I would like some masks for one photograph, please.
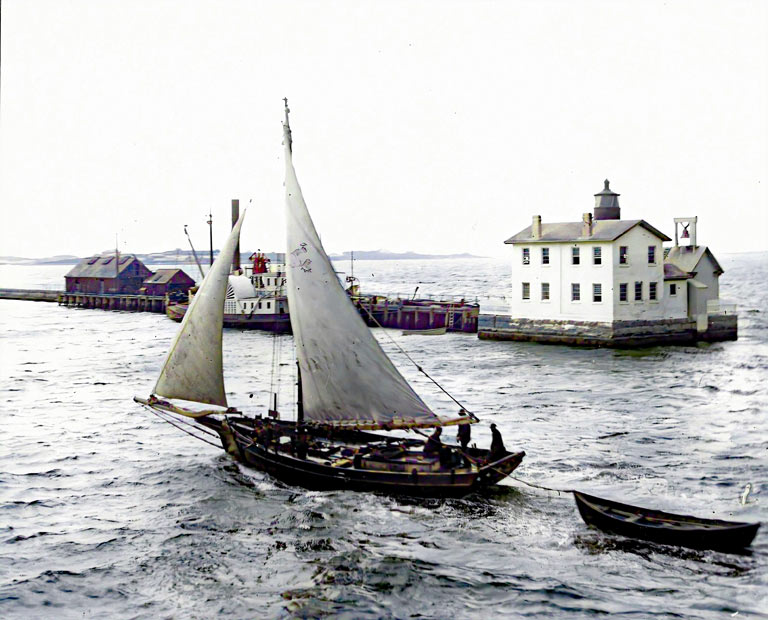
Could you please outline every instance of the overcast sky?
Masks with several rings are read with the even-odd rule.
[[[623,219],[643,219],[673,237],[672,217],[699,216],[698,241],[718,252],[768,250],[768,113],[768,2],[624,2],[568,1],[440,2],[66,1],[3,0],[2,5],[0,120],[0,255],[35,257],[63,254],[86,255],[113,247],[118,233],[121,251],[144,252],[188,247],[182,225],[188,224],[197,248],[207,248],[207,213],[213,211],[215,247],[223,245],[232,197],[252,205],[242,233],[243,249],[283,250],[282,97],[289,97],[294,138],[294,161],[307,203],[328,251],[379,249],[441,253],[505,254],[504,240],[529,225],[533,214],[546,221],[579,221],[608,177],[620,197]]]

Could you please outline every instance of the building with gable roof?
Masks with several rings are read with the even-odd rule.
[[[134,254],[105,253],[85,258],[65,275],[65,289],[67,293],[110,294],[137,294],[143,282],[152,273]]]
[[[581,222],[547,223],[539,215],[533,216],[532,224],[505,241],[512,249],[512,291],[509,317],[493,317],[493,325],[481,320],[480,337],[507,336],[511,339],[610,345],[640,343],[688,342],[703,339],[736,339],[735,307],[724,311],[718,300],[718,278],[724,272],[708,248],[696,245],[695,218],[675,218],[675,246],[665,251],[663,244],[673,240],[644,220],[621,220],[619,197],[606,179],[602,192],[595,194],[594,214],[585,212]],[[680,245],[677,226],[683,226],[682,238],[691,240],[689,245]],[[718,318],[729,312],[727,319]]]
[[[185,298],[189,290],[195,285],[195,280],[179,268],[165,268],[158,270],[143,281],[142,287],[144,294],[156,296],[160,296],[168,294],[183,294]]]

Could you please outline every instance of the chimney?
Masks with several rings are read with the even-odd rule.
[[[238,273],[241,267],[240,262],[240,245],[238,241],[233,258],[232,264],[233,268],[233,273]],[[239,219],[239,199],[232,199],[232,227],[233,229]]]
[[[541,215],[535,215],[532,222],[531,235],[533,239],[540,239],[542,235]]]
[[[582,234],[580,235],[583,237],[591,237],[593,229],[593,223],[592,214],[588,212],[583,214]]]
[[[604,190],[594,195],[595,199],[594,220],[620,220],[619,194],[612,191],[609,186],[609,179],[604,180]]]

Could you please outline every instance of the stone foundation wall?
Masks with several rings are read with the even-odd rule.
[[[630,348],[647,346],[693,344],[700,341],[736,340],[737,336],[737,317],[733,315],[710,315],[707,332],[697,332],[695,321],[684,319],[602,322],[516,319],[506,315],[481,315],[479,319],[478,338],[496,340],[532,341],[541,343],[566,344],[586,346]]]

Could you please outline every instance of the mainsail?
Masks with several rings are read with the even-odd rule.
[[[234,252],[237,246],[242,223],[245,215],[245,210],[231,232],[221,252],[209,270],[184,317],[179,331],[172,345],[153,391],[155,395],[220,406],[227,407],[223,376],[222,355],[222,332],[225,296]]]
[[[343,288],[322,245],[306,206],[292,163],[292,144],[286,109],[284,132],[286,179],[288,296],[291,322],[301,374],[304,416],[309,420],[337,426],[363,428],[390,428],[440,425],[440,420],[413,390],[391,362],[359,315]]]

